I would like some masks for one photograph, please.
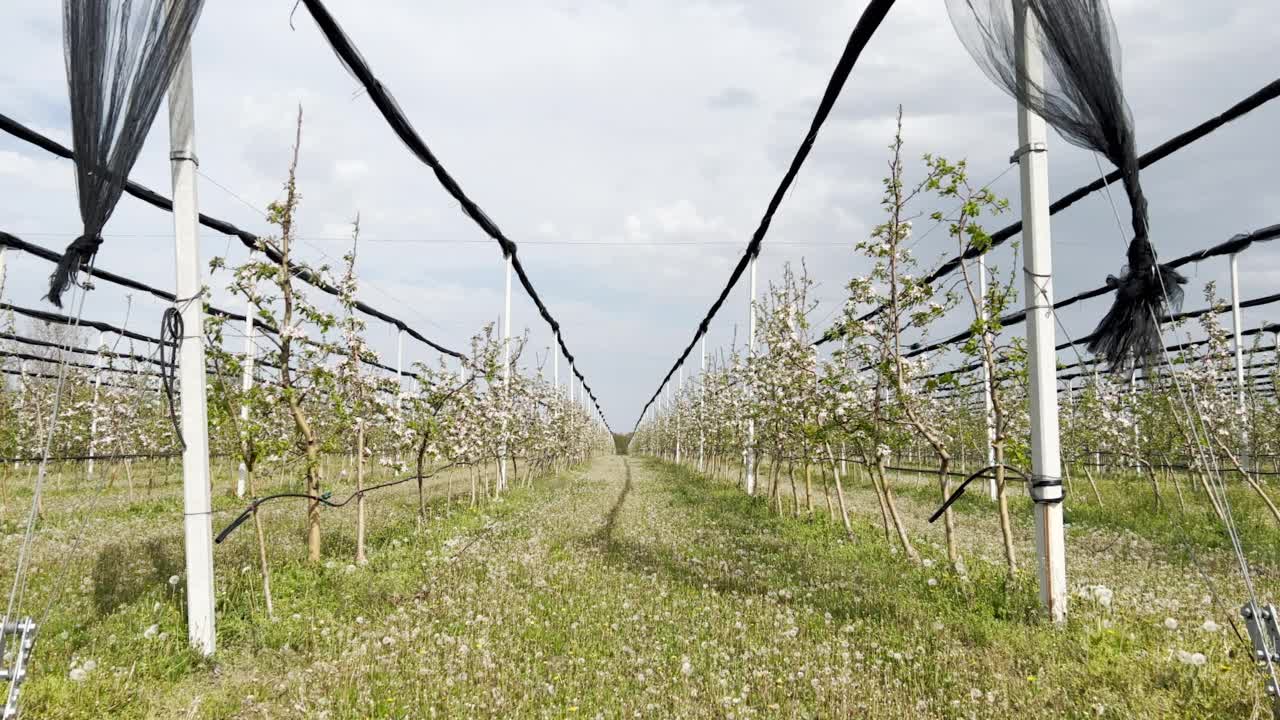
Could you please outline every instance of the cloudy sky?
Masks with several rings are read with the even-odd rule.
[[[520,247],[520,255],[616,430],[627,429],[722,287],[802,136],[863,3],[856,0],[554,0],[546,3],[331,0],[330,9],[451,173]],[[303,108],[301,256],[315,263],[341,258],[355,214],[362,218],[362,297],[448,347],[465,348],[470,335],[502,312],[502,260],[497,246],[467,221],[428,171],[405,150],[330,50],[303,7],[290,27],[291,0],[210,0],[195,34],[194,61],[201,210],[255,231],[268,231],[260,210],[280,195],[298,106]],[[897,104],[903,105],[908,155],[931,152],[969,160],[973,178],[1016,200],[1016,171],[1005,172],[1017,137],[1012,101],[995,89],[958,44],[941,0],[899,0],[864,54],[766,241],[759,270],[761,285],[779,277],[783,263],[805,260],[822,303],[811,320],[822,328],[839,308],[846,279],[865,269],[850,249],[878,220],[878,193]],[[1187,0],[1112,0],[1124,54],[1124,78],[1143,150],[1221,111],[1278,76],[1280,5],[1271,0],[1204,3]],[[1156,245],[1166,259],[1280,221],[1280,181],[1276,174],[1280,103],[1272,103],[1143,173]],[[0,30],[0,112],[70,144],[59,3],[48,0],[8,0]],[[0,229],[59,250],[80,232],[71,164],[3,135],[0,148]],[[1055,283],[1059,298],[1096,286],[1123,263],[1124,242],[1105,194],[1098,194],[1054,218]],[[98,265],[162,287],[173,287],[172,217],[125,196],[108,226]],[[1055,197],[1098,176],[1095,158],[1050,137],[1051,194]],[[168,195],[167,116],[163,109],[132,178]],[[1280,248],[1256,247],[1241,260],[1243,296],[1273,293],[1280,279]],[[10,254],[5,300],[38,307],[48,264]],[[531,333],[526,366],[545,356],[551,337],[517,283],[512,322]],[[714,324],[708,347],[724,346],[744,333],[748,292],[740,286]],[[122,323],[129,299],[102,283],[88,304],[85,316]],[[1084,335],[1105,310],[1106,300],[1094,300],[1064,314],[1065,334]],[[1192,266],[1187,308],[1200,307],[1200,283],[1226,278],[1225,258]],[[162,305],[135,296],[129,326],[154,335]],[[941,231],[924,238],[915,249],[926,265],[956,250]],[[206,230],[201,254],[244,259],[238,244]],[[373,322],[369,331],[375,347],[393,357],[394,331]],[[1280,313],[1262,307],[1245,318],[1246,327],[1280,319]],[[434,352],[409,341],[405,361],[433,361]],[[235,307],[214,276],[215,304]],[[968,324],[958,313],[934,334]],[[1015,258],[1005,250],[992,261],[1010,268]]]

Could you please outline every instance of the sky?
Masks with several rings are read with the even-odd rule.
[[[519,255],[615,431],[628,430],[728,278],[805,132],[833,67],[864,4],[856,0],[556,0],[540,3],[330,0],[328,7],[450,173],[519,246]],[[304,114],[299,172],[301,259],[336,264],[349,247],[351,222],[359,213],[361,298],[449,348],[466,349],[472,335],[503,312],[503,261],[498,245],[477,229],[395,136],[325,43],[306,10],[287,0],[207,1],[193,41],[200,209],[251,231],[268,233],[262,210],[281,195],[299,106]],[[1011,200],[1015,211],[988,224],[993,229],[1017,218],[1017,172],[1007,162],[1017,143],[1014,103],[984,76],[956,39],[943,0],[899,0],[867,48],[773,225],[759,261],[760,290],[803,261],[820,304],[809,319],[821,331],[840,311],[848,279],[868,269],[851,248],[881,220],[879,199],[897,107],[902,106],[909,179],[919,176],[923,152],[968,159],[972,178]],[[1267,0],[1204,3],[1187,0],[1112,0],[1140,152],[1216,114],[1278,77],[1273,51],[1280,43],[1280,4]],[[1154,243],[1164,259],[1280,221],[1280,182],[1275,173],[1280,102],[1273,102],[1143,172]],[[0,28],[0,112],[69,145],[70,131],[59,4],[48,0],[8,0]],[[0,229],[59,251],[80,233],[72,164],[6,135],[0,139]],[[1123,265],[1126,240],[1106,195],[1099,192],[1053,218],[1052,243],[1057,298],[1095,287]],[[174,287],[172,217],[125,195],[107,226],[97,266],[161,287]],[[84,315],[156,335],[163,304],[98,282]],[[1050,196],[1056,197],[1099,176],[1096,158],[1050,134]],[[550,332],[516,282],[511,323],[530,334],[524,369],[549,373]],[[167,109],[163,106],[131,178],[169,195]],[[10,253],[4,300],[41,308],[49,264]],[[1242,297],[1273,293],[1280,282],[1280,247],[1262,245],[1240,257]],[[749,290],[741,282],[711,326],[709,353],[745,336]],[[1063,312],[1058,342],[1090,332],[1110,301],[1098,298]],[[1203,307],[1200,286],[1211,280],[1226,294],[1227,260],[1218,258],[1191,267],[1186,309]],[[922,233],[914,249],[926,269],[957,249],[945,232]],[[245,260],[240,244],[206,229],[201,234],[201,256]],[[395,330],[370,319],[369,340],[389,363],[395,356]],[[224,274],[208,278],[215,305],[238,310]],[[405,363],[438,361],[435,351],[406,339]],[[970,319],[957,310],[930,333],[936,338],[966,327]],[[1244,314],[1244,327],[1280,320],[1280,313],[1266,306]],[[1009,270],[1022,262],[1007,248],[992,253],[991,264]],[[1121,219],[1129,214],[1122,191],[1113,196]]]

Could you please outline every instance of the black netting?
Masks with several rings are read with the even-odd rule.
[[[83,229],[82,235],[69,245],[51,276],[48,300],[60,307],[61,296],[81,266],[87,265],[101,244],[101,232],[112,213],[145,140],[174,71],[187,46],[204,0],[63,0],[64,47],[69,93],[78,196]]]
[[[1127,264],[1120,276],[1107,279],[1117,287],[1114,304],[1101,321],[1089,350],[1105,357],[1116,368],[1129,360],[1142,364],[1161,348],[1158,318],[1180,305],[1185,277],[1171,268],[1156,265],[1156,254],[1148,236],[1147,202],[1141,188],[1132,117],[1121,84],[1121,52],[1107,0],[947,0],[948,11],[961,41],[993,82],[1041,116],[1070,143],[1102,154],[1118,168],[1130,203],[1133,237],[1127,251]],[[1017,36],[1015,32],[1015,4],[1027,8],[1032,41],[1044,57],[1044,81],[1034,83],[1020,68]]]

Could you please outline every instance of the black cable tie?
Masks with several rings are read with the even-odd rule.
[[[1033,476],[1032,481],[1028,483],[1028,488],[1031,499],[1034,503],[1047,505],[1060,504],[1065,500],[1065,489],[1061,478],[1053,478],[1045,476]]]

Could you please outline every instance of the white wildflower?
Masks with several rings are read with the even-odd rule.
[[[1202,653],[1198,652],[1191,653],[1180,649],[1177,653],[1177,657],[1180,662],[1187,665],[1198,667],[1206,664],[1207,660],[1206,656]]]

